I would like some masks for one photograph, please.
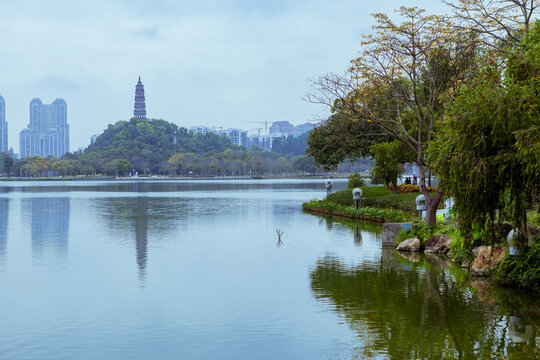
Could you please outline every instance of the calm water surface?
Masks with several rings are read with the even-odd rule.
[[[324,180],[285,180],[281,181],[114,182],[0,182],[0,358],[11,359],[325,359],[378,358],[382,359],[455,358],[537,358],[540,341],[540,301],[531,294],[495,288],[479,282],[470,282],[459,269],[449,268],[444,258],[416,256],[403,257],[392,251],[381,251],[379,226],[356,223],[340,223],[301,212],[301,202],[324,195]],[[277,247],[276,228],[283,230],[283,246]],[[345,188],[345,181],[335,181],[334,190]]]

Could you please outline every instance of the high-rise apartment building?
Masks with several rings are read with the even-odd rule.
[[[28,156],[35,156],[46,157],[51,156],[56,157],[60,157],[69,151],[69,126],[67,123],[67,103],[62,99],[58,98],[51,104],[43,104],[39,98],[34,98],[30,103],[30,122],[27,128],[20,131],[20,159],[24,158]]]
[[[0,98],[0,151],[3,152],[7,152],[8,150],[8,126],[5,117],[5,103],[4,99],[1,95]]]
[[[294,125],[287,121],[277,121],[273,122],[269,130],[269,134],[271,135],[275,134],[282,135],[290,135],[294,134],[295,129]]]
[[[145,119],[146,117],[146,109],[145,100],[144,85],[142,84],[140,76],[139,75],[139,80],[137,84],[136,85],[134,105],[134,117],[140,119]]]

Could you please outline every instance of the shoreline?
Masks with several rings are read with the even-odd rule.
[[[491,285],[506,288],[513,288],[523,290],[535,294],[540,293],[540,288],[533,284],[526,285],[517,278],[508,274],[499,270],[500,266],[507,266],[513,262],[520,261],[516,258],[510,258],[507,256],[491,268],[486,270],[488,273],[483,276],[474,276],[471,272],[470,265],[474,261],[470,259],[469,267],[464,267],[462,262],[453,255],[446,255],[453,265],[463,269],[471,279],[475,279],[485,281]],[[380,224],[396,222],[404,222],[404,219],[395,221],[381,216],[376,218],[356,213],[363,209],[355,210],[351,207],[348,207],[322,201],[317,201],[313,200],[302,204],[302,208],[304,212],[323,217],[328,217],[336,219],[337,221],[347,219]],[[381,213],[389,209],[377,208],[371,208],[369,209],[379,210]],[[412,253],[423,254],[423,249]],[[393,250],[401,254],[403,252],[396,250],[397,242]],[[429,253],[435,255],[440,255],[436,253]]]
[[[311,179],[318,180],[333,179],[338,180],[342,179],[345,180],[346,176],[341,177],[336,175],[331,176],[327,175],[314,175],[282,176],[284,177],[272,176],[219,176],[165,176],[158,175],[154,176],[121,177],[43,177],[39,178],[31,177],[0,177],[0,182],[21,181],[34,181],[38,182],[45,181],[152,181],[175,180],[191,180],[257,180],[296,179],[307,180]]]

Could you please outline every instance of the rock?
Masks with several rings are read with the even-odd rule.
[[[508,248],[500,246],[480,246],[472,249],[476,257],[471,265],[471,275],[476,276],[487,276],[491,271],[499,262],[503,260],[506,255]]]
[[[420,246],[421,244],[419,239],[417,238],[409,238],[398,245],[396,249],[398,251],[418,251],[420,250]]]
[[[453,241],[451,237],[447,235],[443,234],[439,234],[432,237],[428,239],[425,245],[425,253],[447,254],[450,249],[450,245]]]
[[[451,263],[449,259],[446,255],[436,255],[432,253],[425,253],[425,257],[428,264],[434,268],[438,270],[446,269],[447,268],[451,266]]]
[[[497,299],[493,296],[491,291],[490,291],[492,287],[492,283],[484,280],[480,280],[477,278],[470,280],[469,285],[477,291],[477,295],[480,300],[494,306],[498,305]]]
[[[421,255],[417,252],[403,252],[403,251],[398,254],[403,258],[411,262],[417,263],[421,261]]]

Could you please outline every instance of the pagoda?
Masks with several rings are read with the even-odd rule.
[[[146,117],[146,107],[145,103],[144,86],[141,81],[141,79],[139,75],[139,80],[136,86],[135,94],[134,107],[134,117],[140,119],[145,119]]]

